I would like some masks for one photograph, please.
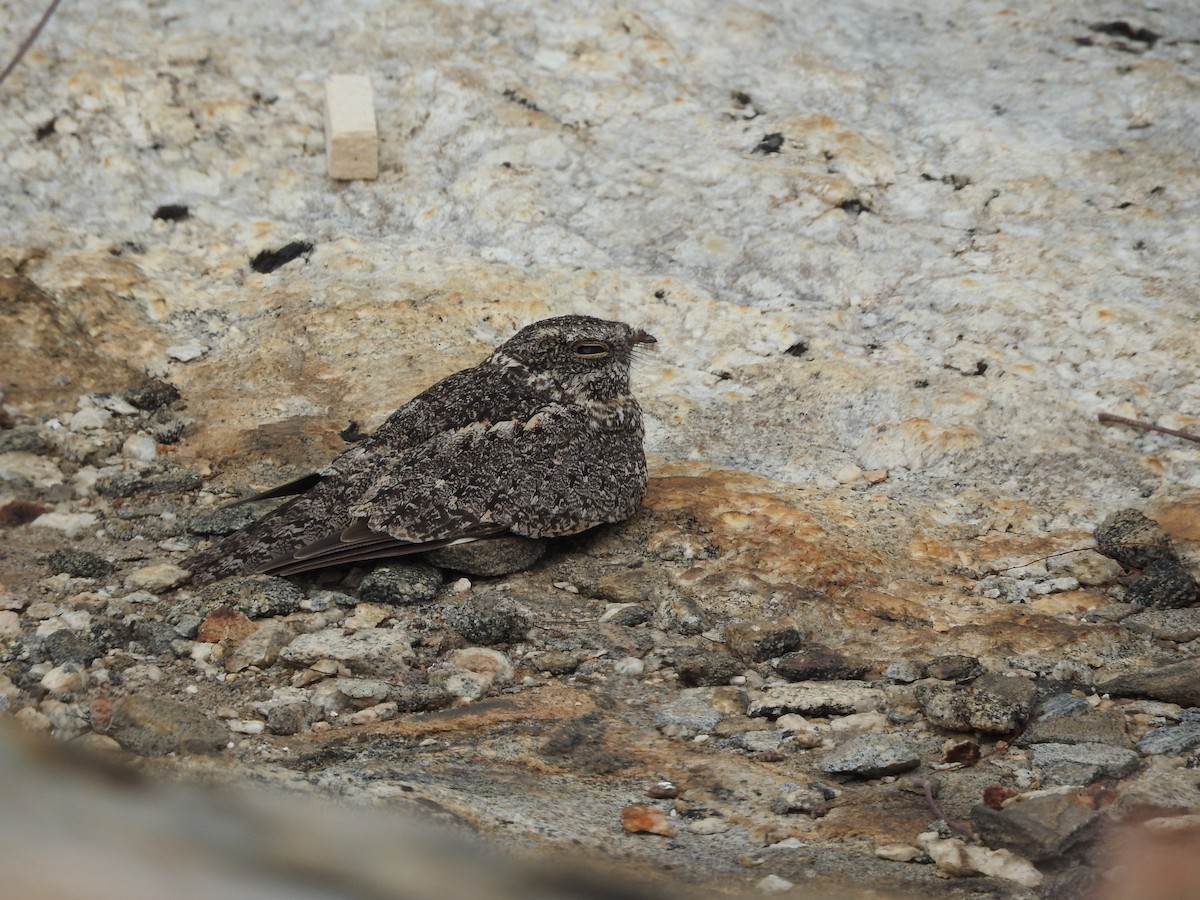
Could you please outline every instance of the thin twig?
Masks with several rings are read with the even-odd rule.
[[[967,826],[957,822],[948,817],[935,801],[933,794],[933,784],[930,780],[922,778],[912,778],[911,783],[923,789],[925,802],[931,813],[938,819],[945,822],[948,827],[953,831],[975,843],[980,843],[979,837]]]
[[[1200,443],[1200,436],[1189,432],[1164,427],[1159,425],[1109,413],[1098,413],[1098,420],[1102,423],[1120,424],[1146,431],[1153,431]]]
[[[35,27],[20,46],[12,59],[0,75],[0,85],[15,68],[32,45],[62,0],[53,0],[50,4]]]

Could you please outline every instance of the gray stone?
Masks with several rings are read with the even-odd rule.
[[[267,728],[271,733],[279,735],[289,735],[299,733],[310,725],[316,714],[315,708],[309,703],[298,701],[291,701],[270,705],[265,708]]]
[[[1034,712],[1036,719],[1084,715],[1091,711],[1093,707],[1084,698],[1068,692],[1064,692],[1049,695],[1040,700],[1037,705]]]
[[[227,578],[199,589],[194,596],[194,601],[202,612],[206,612],[224,606],[233,608],[252,618],[292,614],[299,610],[304,599],[304,593],[288,580],[270,575],[251,575]]]
[[[442,572],[435,566],[422,563],[393,563],[375,569],[363,579],[359,587],[360,599],[372,602],[396,605],[414,604],[428,601],[436,595],[442,583]]]
[[[855,736],[844,742],[823,757],[818,765],[819,769],[827,774],[848,775],[865,778],[872,778],[907,771],[920,764],[920,751],[914,740],[905,735],[897,733],[868,733]]]
[[[112,563],[88,551],[69,549],[51,551],[47,559],[47,565],[52,573],[65,573],[74,577],[95,578],[104,578],[111,574],[115,569]]]
[[[1125,731],[1125,716],[1118,710],[1090,711],[1081,715],[1067,716],[1045,716],[1030,724],[1016,741],[1017,745],[1023,747],[1041,743],[1058,743],[1069,744],[1096,743],[1129,748],[1130,742]]]
[[[1032,764],[1041,774],[1043,785],[1087,785],[1102,777],[1121,778],[1133,773],[1141,762],[1137,752],[1121,747],[1092,743],[1069,744],[1059,743],[1042,743],[1033,745],[1031,749]]]
[[[748,752],[755,753],[779,749],[785,735],[784,731],[776,729],[763,729],[737,733],[719,742],[718,747],[730,747],[744,750]]]
[[[80,632],[67,628],[61,628],[41,639],[30,648],[36,658],[47,659],[57,665],[67,661],[73,661],[89,664],[95,659],[103,655],[106,649],[94,637],[92,632]]]
[[[1122,622],[1123,626],[1136,631],[1147,633],[1159,639],[1180,642],[1186,642],[1200,637],[1200,608],[1186,608],[1178,609],[1162,608],[1145,610],[1125,618]]]
[[[782,815],[801,813],[817,818],[823,816],[828,813],[831,807],[830,802],[833,798],[828,791],[815,784],[811,784],[805,787],[796,788],[787,792],[773,800],[770,807],[773,812]]]
[[[978,658],[962,655],[946,655],[935,658],[926,666],[925,676],[930,678],[965,683],[977,678],[984,670]]]
[[[716,686],[728,684],[730,678],[742,672],[745,666],[740,660],[730,654],[719,651],[699,653],[680,660],[676,665],[679,681],[686,686]]]
[[[226,670],[230,672],[239,672],[251,667],[264,668],[273,664],[278,658],[280,653],[295,637],[293,632],[284,622],[268,621],[262,623],[239,643],[226,660]]]
[[[445,606],[442,610],[445,622],[472,644],[491,645],[521,641],[531,626],[531,618],[528,612],[514,600],[506,595],[497,593],[484,593],[471,596],[461,602]]]
[[[935,684],[921,684],[916,691],[916,698],[924,713],[935,725],[952,730],[965,731],[976,730],[996,734],[1008,734],[1022,727],[1028,719],[1035,693],[1033,684],[1025,679],[992,673],[979,677],[971,686]]]
[[[545,554],[546,541],[512,535],[503,537],[452,546],[424,554],[426,561],[440,568],[452,570],[476,577],[492,577],[508,574],[529,568]]]
[[[279,652],[280,658],[294,664],[308,666],[322,659],[331,659],[344,663],[352,672],[385,676],[394,675],[407,667],[407,661],[413,658],[413,651],[406,632],[396,629],[372,629],[348,633],[337,627],[297,637]]]
[[[1139,822],[1150,818],[1194,813],[1200,793],[1200,769],[1180,767],[1177,760],[1166,756],[1148,756],[1144,762],[1144,769],[1122,782],[1116,803],[1108,810],[1118,821],[1131,820]]]
[[[910,684],[924,677],[924,666],[912,660],[898,660],[888,665],[882,674],[884,678],[900,684]]]
[[[757,662],[780,656],[797,648],[803,641],[803,636],[793,623],[787,622],[738,622],[727,624],[724,629],[724,638],[731,652],[750,663]]]
[[[776,671],[783,677],[792,682],[834,680],[854,680],[862,678],[871,668],[871,662],[860,659],[853,660],[840,653],[825,646],[814,645],[782,657],[775,666]]]
[[[654,715],[654,726],[665,732],[676,736],[682,735],[711,732],[722,719],[722,714],[699,696],[689,696],[685,695],[659,706]]]
[[[1186,754],[1200,747],[1200,722],[1185,722],[1179,725],[1160,728],[1149,732],[1140,739],[1136,746],[1137,751],[1143,755],[1181,755]]]
[[[209,752],[224,747],[228,738],[226,730],[222,725],[206,717],[196,709],[176,702],[140,696],[129,696],[114,701],[107,721],[99,724],[97,730],[107,734],[129,750],[143,756],[160,756],[175,752],[184,753]]]
[[[643,604],[634,603],[625,605],[614,611],[611,616],[602,617],[601,621],[608,624],[618,625],[628,627],[635,627],[649,621],[653,615],[653,611]]]
[[[1184,565],[1174,560],[1160,560],[1151,564],[1137,577],[1128,583],[1123,600],[1143,606],[1180,609],[1200,604],[1200,585]]]
[[[848,681],[844,682],[811,682],[769,687],[760,694],[751,698],[747,715],[775,718],[786,713],[797,713],[809,716],[840,716],[880,709],[886,703],[887,695],[883,690],[871,687],[863,682]]]
[[[976,805],[971,812],[971,826],[988,847],[995,849],[1007,849],[1036,863],[1061,857],[1074,846],[1090,838],[1101,814],[1073,793],[1038,795],[997,810],[983,804]]]
[[[1179,662],[1162,666],[1158,668],[1121,675],[1099,685],[1097,689],[1101,692],[1120,697],[1140,697],[1165,701],[1187,707],[1200,706],[1200,658],[1191,658]]]

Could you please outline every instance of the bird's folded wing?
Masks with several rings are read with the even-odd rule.
[[[302,547],[291,554],[273,559],[259,566],[256,571],[263,574],[288,575],[330,567],[392,558],[429,551],[456,544],[469,542],[503,533],[506,529],[502,526],[488,525],[462,530],[454,536],[425,541],[408,541],[395,538],[388,534],[371,530],[363,520],[358,520],[348,528]]]
[[[559,520],[569,519],[580,512],[572,506],[579,495],[578,488],[609,467],[609,462],[578,452],[578,443],[590,440],[585,409],[550,404],[529,418],[477,423],[439,436],[409,451],[403,470],[380,472],[350,512],[357,518],[364,518],[372,530],[411,540],[427,540],[455,536],[465,528],[500,525],[531,537],[565,533]]]

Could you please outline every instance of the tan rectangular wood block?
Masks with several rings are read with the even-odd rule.
[[[378,177],[378,139],[371,81],[367,75],[331,75],[326,82],[325,127],[328,173],[331,178],[339,180],[372,179]]]

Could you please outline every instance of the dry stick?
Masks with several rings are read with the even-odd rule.
[[[1113,414],[1103,412],[1098,414],[1098,420],[1102,423],[1120,424],[1146,431],[1153,431],[1200,443],[1200,435],[1180,430],[1167,428],[1159,425]]]
[[[62,0],[53,0],[35,27],[18,49],[13,58],[0,75],[0,85],[15,68],[32,45]]]
[[[949,818],[940,807],[934,798],[932,781],[922,778],[914,778],[910,781],[914,786],[922,788],[926,804],[931,813],[937,818],[945,822],[951,830],[976,843],[981,843],[980,839],[976,833],[968,827]]]

